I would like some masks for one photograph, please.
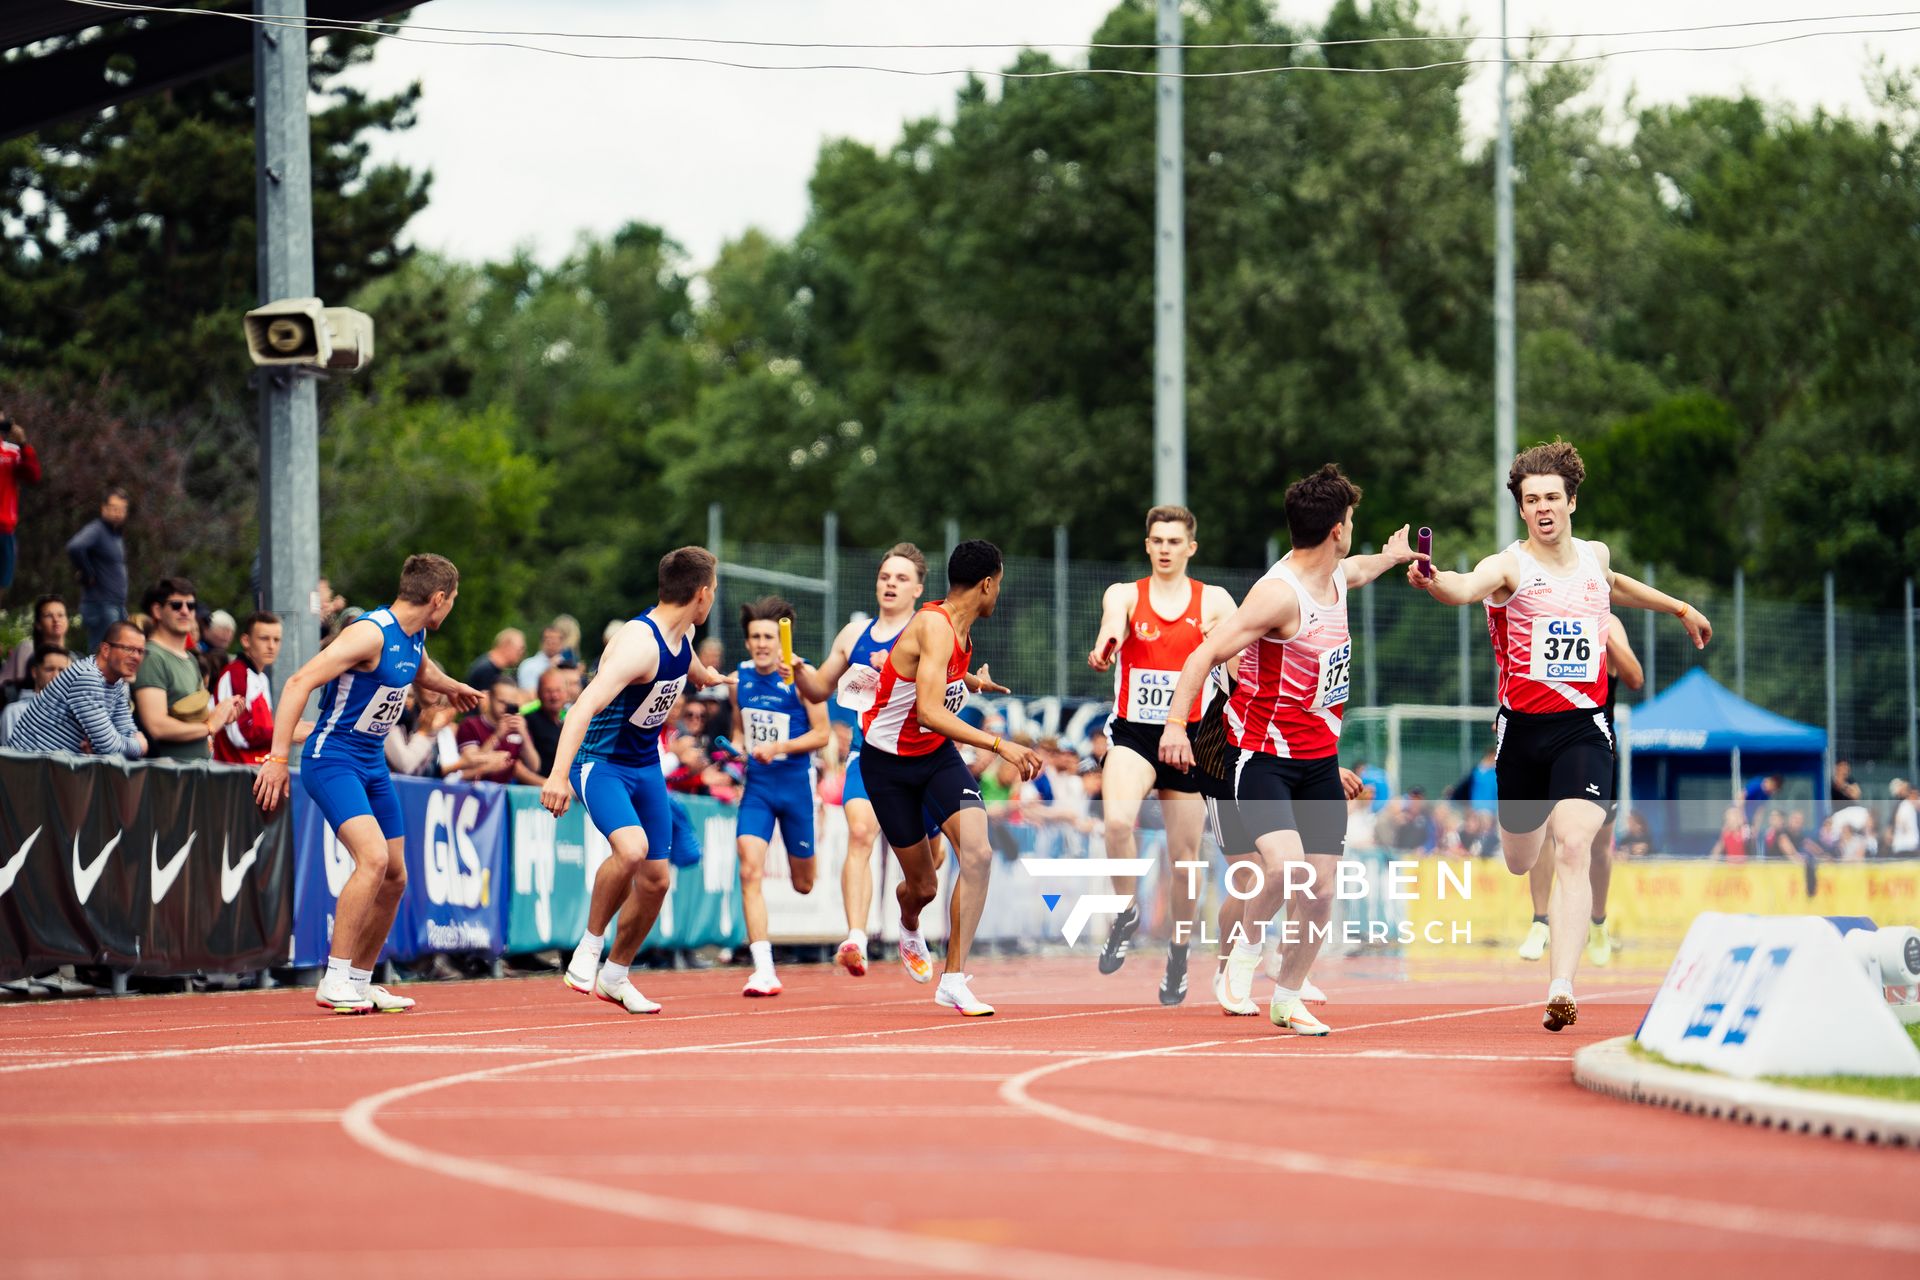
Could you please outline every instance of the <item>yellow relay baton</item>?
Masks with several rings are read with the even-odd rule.
[[[794,666],[794,658],[792,634],[792,619],[782,617],[778,620],[780,645],[783,663],[791,672]],[[791,673],[785,682],[791,685],[793,681]]]

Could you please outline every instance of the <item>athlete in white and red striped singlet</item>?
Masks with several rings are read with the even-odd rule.
[[[1131,860],[1137,856],[1135,825],[1147,793],[1157,791],[1165,822],[1168,858],[1175,865],[1197,859],[1206,812],[1198,775],[1166,766],[1159,759],[1160,738],[1179,671],[1208,631],[1232,613],[1235,604],[1226,590],[1190,579],[1186,571],[1196,549],[1194,516],[1183,506],[1156,506],[1147,513],[1145,546],[1152,570],[1146,578],[1109,585],[1103,597],[1101,626],[1087,661],[1095,671],[1115,670],[1115,707],[1105,726],[1111,747],[1101,767],[1106,857]],[[1163,1006],[1181,1004],[1187,991],[1188,935],[1195,913],[1192,878],[1176,873],[1171,878],[1172,936],[1159,996]],[[1111,974],[1121,967],[1140,921],[1137,877],[1114,875],[1115,892],[1135,901],[1114,921],[1097,962],[1101,973]],[[1204,705],[1196,701],[1188,719],[1198,721]]]
[[[1409,569],[1409,581],[1447,605],[1488,602],[1490,631],[1500,675],[1501,707],[1495,722],[1499,819],[1506,863],[1515,874],[1529,874],[1549,833],[1556,840],[1557,886],[1549,912],[1552,976],[1543,1024],[1554,1032],[1574,1022],[1578,1014],[1572,984],[1591,911],[1590,848],[1609,811],[1614,783],[1614,746],[1604,714],[1609,607],[1621,605],[1659,610],[1678,616],[1698,648],[1711,637],[1711,623],[1692,607],[1612,569],[1606,545],[1574,538],[1570,526],[1585,468],[1572,444],[1557,442],[1522,451],[1510,469],[1508,485],[1526,525],[1526,539],[1485,558],[1468,573],[1434,572],[1418,561]]]
[[[1328,1028],[1306,1009],[1301,994],[1330,920],[1333,885],[1344,849],[1347,799],[1361,789],[1358,778],[1338,766],[1338,731],[1348,693],[1352,648],[1346,620],[1347,593],[1412,558],[1406,526],[1395,532],[1378,555],[1349,556],[1359,489],[1331,463],[1289,487],[1284,500],[1293,550],[1254,585],[1238,610],[1210,634],[1182,667],[1161,745],[1161,760],[1180,768],[1194,763],[1185,718],[1212,665],[1242,652],[1239,684],[1226,710],[1228,736],[1239,748],[1233,774],[1235,811],[1264,862],[1265,886],[1242,910],[1245,921],[1268,921],[1284,903],[1289,909],[1280,972],[1268,1013],[1275,1025],[1306,1035],[1326,1035]],[[1228,958],[1223,1006],[1236,1013],[1247,1003],[1262,951],[1257,940],[1238,937]],[[1306,892],[1288,902],[1286,863],[1307,861],[1313,873]]]
[[[984,904],[993,855],[978,782],[954,744],[963,743],[998,754],[1018,768],[1023,782],[1039,775],[1042,762],[1034,751],[968,725],[958,714],[967,697],[973,626],[995,611],[1003,570],[1002,556],[992,543],[976,540],[959,543],[948,560],[948,597],[921,608],[897,637],[887,658],[873,705],[863,715],[862,775],[881,830],[896,851],[904,876],[897,890],[901,913],[900,956],[911,977],[922,983],[932,979],[932,961],[920,929],[920,914],[938,893],[938,878],[924,822],[931,815],[955,847],[958,874],[953,885],[952,927],[936,1003],[969,1016],[992,1015],[993,1009],[972,994],[964,968]],[[986,691],[1007,692],[1002,686],[983,684]]]

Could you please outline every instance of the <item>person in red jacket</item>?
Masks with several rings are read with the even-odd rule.
[[[42,477],[40,462],[34,449],[28,442],[25,428],[14,421],[4,409],[0,409],[0,602],[13,584],[17,560],[16,532],[18,521],[18,496],[20,483],[38,484]]]
[[[236,695],[242,699],[242,710],[213,740],[214,758],[224,764],[260,765],[270,750],[274,726],[270,680],[266,672],[276,660],[282,643],[282,625],[276,614],[258,611],[247,618],[240,633],[241,656],[231,661],[219,674],[214,693],[216,704]],[[295,742],[303,741],[313,725],[303,720],[296,729]]]

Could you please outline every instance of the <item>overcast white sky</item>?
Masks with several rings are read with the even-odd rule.
[[[590,61],[514,49],[387,42],[357,80],[371,89],[392,89],[417,78],[425,85],[419,125],[375,150],[435,173],[431,206],[411,226],[415,244],[462,258],[500,257],[523,245],[549,263],[564,255],[581,232],[605,232],[635,218],[660,225],[705,265],[724,241],[755,225],[784,238],[798,229],[805,215],[807,181],[821,140],[842,135],[884,145],[907,119],[949,111],[959,77],[906,77],[858,71],[752,71],[666,62]],[[1113,4],[1108,0],[972,0],[964,6],[893,0],[431,0],[414,10],[415,26],[802,41],[1084,43]],[[1920,32],[1834,36],[1738,51],[1640,54],[1602,62],[1600,91],[1615,104],[1632,94],[1643,103],[1746,90],[1801,106],[1861,113],[1866,72],[1877,54],[1898,65],[1920,66]],[[1795,31],[1920,26],[1920,16],[1861,19],[1844,15],[1887,10],[1885,4],[1780,0],[1616,0],[1606,5],[1510,0],[1509,21],[1513,33],[1611,32],[1825,15],[1823,22],[1681,35],[1563,42],[1559,49],[1582,53],[1655,44],[1714,45],[1763,40]],[[688,52],[755,62],[859,62],[923,68],[1002,68],[1013,50],[940,51],[750,50],[528,37],[525,42],[601,52]],[[1499,32],[1500,0],[1428,0],[1427,11],[1483,35]],[[1483,71],[1468,87],[1470,120],[1491,131],[1494,76]],[[1321,18],[1328,0],[1280,0],[1278,10],[1296,21]],[[483,39],[414,31],[425,38]]]

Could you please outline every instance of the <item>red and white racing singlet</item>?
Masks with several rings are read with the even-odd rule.
[[[1318,759],[1337,754],[1343,711],[1349,695],[1352,648],[1347,615],[1347,589],[1343,570],[1334,573],[1335,601],[1326,605],[1312,597],[1284,560],[1268,571],[1266,578],[1282,580],[1293,589],[1299,601],[1300,625],[1293,637],[1283,641],[1264,636],[1244,650],[1238,673],[1238,684],[1225,712],[1230,739],[1240,748],[1288,759]]]
[[[1150,577],[1136,582],[1137,594],[1115,670],[1115,716],[1136,724],[1164,726],[1180,671],[1187,658],[1203,643],[1202,618],[1203,583],[1191,581],[1191,593],[1183,614],[1168,620],[1153,609]],[[1189,712],[1189,723],[1198,721],[1205,706],[1205,690]]]
[[[865,744],[898,756],[913,757],[928,755],[948,740],[943,735],[921,726],[915,712],[915,680],[903,677],[895,666],[897,645],[883,666],[872,706],[862,716],[861,726]],[[963,648],[958,644],[956,631],[956,642],[948,663],[944,701],[947,711],[957,715],[969,700],[965,677],[969,669],[972,649],[970,644]],[[920,612],[934,611],[950,628],[953,622],[940,601],[922,606]]]
[[[1611,592],[1589,543],[1576,539],[1577,565],[1567,577],[1556,576],[1526,551],[1524,540],[1510,547],[1520,566],[1520,585],[1504,604],[1487,601],[1488,624],[1498,675],[1500,705],[1511,711],[1530,715],[1602,708],[1608,685],[1606,650]]]

